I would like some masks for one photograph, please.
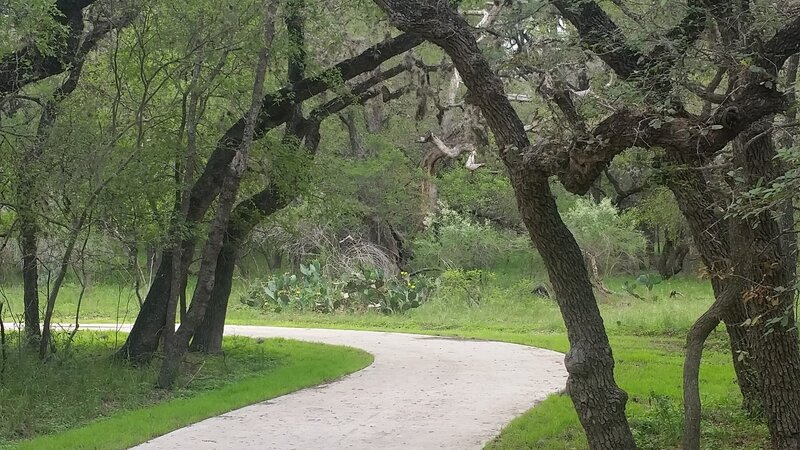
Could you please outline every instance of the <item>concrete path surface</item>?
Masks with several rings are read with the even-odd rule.
[[[371,366],[333,383],[303,390],[227,413],[172,432],[137,447],[144,449],[395,449],[478,449],[495,437],[507,423],[551,394],[564,389],[566,380],[562,353],[507,343],[465,340],[395,333],[318,329],[302,329],[249,326],[226,326],[226,334],[265,338],[280,337],[360,348],[374,355],[375,361]]]

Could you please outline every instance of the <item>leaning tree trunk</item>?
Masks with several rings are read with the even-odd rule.
[[[544,156],[529,143],[523,124],[509,102],[500,79],[493,71],[479,49],[471,27],[448,3],[418,0],[376,0],[377,5],[385,10],[393,24],[405,31],[418,33],[442,48],[449,55],[470,92],[470,100],[480,108],[495,137],[500,154],[509,172],[523,220],[546,265],[567,330],[571,348],[564,361],[569,374],[567,387],[591,448],[622,450],[636,448],[625,414],[627,395],[614,381],[614,359],[591,285],[580,248],[561,218],[549,185],[548,174],[537,165]],[[529,154],[531,158],[524,158],[522,152]]]
[[[143,363],[149,361],[153,354],[157,351],[166,322],[167,306],[172,278],[172,251],[164,251],[153,280],[134,324],[123,346],[115,353],[115,357],[137,363]]]
[[[233,263],[241,252],[240,248],[252,230],[265,218],[286,207],[292,199],[292,195],[280,191],[278,186],[270,184],[262,191],[250,198],[241,202],[234,210],[217,263],[215,275],[215,284],[208,307],[201,323],[193,336],[191,351],[219,352],[222,348],[222,340],[234,269]],[[385,72],[378,72],[378,78],[374,77],[354,85],[351,93],[342,95],[319,106],[310,112],[308,118],[303,117],[301,102],[293,107],[292,117],[287,122],[284,139],[285,144],[299,142],[312,158],[317,152],[320,141],[320,124],[328,117],[355,103],[361,103],[379,94],[374,90],[368,89],[380,80],[386,80],[402,72],[396,67]],[[295,46],[300,49],[304,46],[301,17],[304,5],[303,0],[293,0],[289,5],[289,15],[286,20],[287,28]],[[295,82],[303,76],[304,61],[294,58],[289,60],[288,72],[290,76],[290,82]],[[399,90],[393,93],[381,88],[380,93],[383,103],[401,97],[406,90]],[[270,261],[270,268],[280,267],[281,252],[272,252],[278,259]],[[299,50],[297,58],[302,58],[305,52]],[[398,246],[398,255],[403,254]]]
[[[193,337],[190,350],[212,353],[218,353],[222,351],[222,339],[236,261],[242,244],[253,229],[266,217],[284,208],[287,204],[290,197],[281,195],[277,187],[270,185],[264,190],[252,197],[239,203],[233,211],[216,264],[215,281],[210,300],[202,321],[196,330]]]
[[[741,290],[729,285],[736,282],[729,277],[731,254],[729,221],[715,213],[716,207],[711,188],[702,173],[690,167],[694,165],[704,165],[703,161],[688,161],[680,150],[667,152],[671,162],[680,168],[673,171],[666,184],[674,194],[680,209],[689,226],[689,230],[709,274],[716,302],[720,302],[724,294],[741,297]],[[737,305],[738,300],[726,303],[728,308],[718,308],[718,319],[724,321],[729,337],[732,362],[743,399],[743,407],[753,415],[758,415],[761,394],[755,371],[747,357],[751,352],[746,330],[740,326],[747,318],[743,308]]]
[[[545,262],[568,333],[571,348],[564,361],[569,374],[567,388],[592,449],[625,449],[636,448],[624,413],[627,395],[614,381],[614,359],[581,252],[576,241],[558,214],[555,201],[549,191],[549,185],[546,179],[537,180],[529,174],[515,174],[512,168],[512,179],[522,215],[532,239]]]

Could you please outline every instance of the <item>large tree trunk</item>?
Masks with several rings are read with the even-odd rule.
[[[535,180],[530,175],[516,174],[511,169],[512,179],[523,219],[534,243],[545,262],[568,333],[571,348],[564,361],[569,374],[567,387],[592,449],[626,449],[635,447],[625,415],[626,393],[617,386],[613,376],[614,362],[612,353],[580,249],[577,243],[558,214],[555,201],[549,191],[547,180]]]
[[[275,185],[269,184],[265,189],[250,198],[239,203],[233,210],[216,264],[215,281],[208,307],[192,339],[189,351],[213,353],[222,353],[224,329],[236,262],[240,254],[240,248],[254,228],[266,217],[288,205],[288,196],[282,196]],[[304,27],[305,23],[304,11],[305,7],[305,0],[290,0],[286,5],[287,12],[284,21],[290,41],[290,53],[287,70],[289,84],[299,83],[305,75],[306,55]],[[283,140],[288,146],[303,140],[304,128],[311,125],[304,121],[302,103],[298,103],[292,108],[291,116],[286,123]],[[315,145],[311,150],[312,154],[317,150]],[[314,130],[318,131],[318,123]]]
[[[195,331],[190,350],[217,353],[222,350],[222,340],[227,309],[231,290],[236,258],[239,253],[240,247],[255,226],[268,216],[284,208],[288,203],[288,196],[282,196],[276,186],[271,185],[263,191],[237,205],[231,216],[220,253],[217,259],[214,286],[209,303],[201,323]]]
[[[741,301],[734,301],[727,310],[721,312],[721,318],[725,325],[728,336],[732,362],[740,391],[742,396],[742,407],[750,416],[755,417],[761,416],[763,412],[763,405],[758,371],[753,367],[751,353],[753,348],[750,342],[750,337],[747,331],[742,325],[747,319],[747,314]],[[737,300],[741,300],[741,288],[735,293]],[[717,298],[722,294],[716,294]]]
[[[237,205],[227,229],[215,276],[216,282],[208,308],[201,324],[196,331],[191,346],[191,351],[219,352],[222,348],[222,337],[234,270],[233,263],[240,253],[240,248],[254,227],[266,217],[286,207],[294,195],[280,192],[278,186],[270,184],[264,190]],[[308,120],[303,118],[300,104],[296,107],[292,119],[287,124],[284,140],[287,143],[294,139],[302,144],[311,156],[316,154],[320,140],[319,129],[321,122],[329,116],[356,102],[362,102],[372,97],[373,93],[363,91],[377,79],[372,78],[354,87],[353,92],[329,101],[310,112]],[[387,102],[399,97],[404,91],[389,94],[383,93],[382,100]],[[271,261],[271,268],[280,267],[280,252],[274,252],[278,261]],[[389,78],[400,72],[394,69],[378,74]],[[297,73],[297,63],[290,63],[289,73]],[[293,7],[300,8],[303,4],[296,0]],[[298,26],[297,22],[287,19],[293,26]],[[398,249],[398,259],[402,256],[402,250]],[[294,34],[299,38],[299,33]]]
[[[568,371],[568,389],[591,448],[622,450],[636,448],[625,414],[626,393],[616,385],[613,374],[614,360],[580,249],[572,235],[561,219],[549,186],[548,175],[537,167],[538,158],[544,157],[529,143],[523,124],[506,97],[502,82],[492,70],[480,51],[471,28],[452,8],[441,2],[423,1],[376,0],[377,4],[385,10],[394,24],[405,31],[416,32],[443,49],[451,58],[470,92],[470,100],[480,108],[494,134],[500,153],[509,171],[521,214],[532,239],[544,259],[568,333],[571,348],[564,362]],[[532,163],[522,156],[523,152],[531,155]]]
[[[732,218],[738,238],[733,250],[735,262],[734,275],[745,281],[742,303],[753,321],[748,328],[754,364],[759,373],[765,413],[774,447],[782,449],[800,449],[800,351],[795,320],[794,304],[796,291],[796,236],[793,229],[792,209],[778,204],[754,216]],[[775,158],[776,154],[771,131],[772,124],[770,120],[757,124],[737,138],[733,145],[735,165],[743,168],[744,182],[742,188],[748,190],[762,183],[769,184],[785,171]],[[792,224],[785,230],[786,223]]]
[[[159,345],[166,321],[167,306],[172,278],[172,252],[168,250],[163,253],[152,283],[134,324],[123,346],[115,353],[115,357],[137,363],[147,362],[157,350]]]

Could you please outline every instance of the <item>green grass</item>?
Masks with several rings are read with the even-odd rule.
[[[57,359],[44,365],[35,359],[13,349],[0,391],[0,448],[37,449],[83,448],[90,449],[108,449],[127,448],[186,425],[241,407],[334,379],[371,364],[372,356],[358,349],[277,339],[254,340],[245,338],[225,338],[225,356],[190,355],[176,390],[168,393],[154,388],[158,364],[137,368],[112,363],[109,359],[114,343],[124,336],[101,332],[81,332],[72,348],[63,348]]]
[[[685,332],[713,300],[709,282],[688,278],[676,278],[657,285],[651,294],[641,287],[636,291],[645,301],[628,295],[622,287],[625,278],[606,280],[606,285],[617,294],[597,296],[615,354],[617,382],[629,393],[628,417],[642,449],[678,449],[681,423],[681,375]],[[560,313],[553,300],[532,297],[531,288],[541,280],[517,273],[497,276],[486,285],[469,287],[482,298],[478,307],[469,307],[465,294],[457,289],[445,289],[435,298],[421,307],[401,315],[387,316],[379,314],[319,314],[300,312],[267,313],[242,305],[238,300],[246,291],[246,284],[238,279],[231,297],[228,323],[240,324],[383,330],[497,340],[536,346],[566,352],[568,346]],[[704,407],[703,424],[704,449],[762,449],[768,442],[767,431],[761,421],[745,417],[738,407],[740,399],[727,348],[725,331],[719,328],[710,338],[701,372],[701,389]],[[492,449],[586,449],[586,441],[570,400],[564,396],[552,396],[540,405],[514,421],[488,447]],[[94,321],[115,321],[116,316],[134,317],[137,309],[135,299],[128,291],[96,285],[87,294],[83,308]],[[68,287],[60,310],[66,319],[75,313],[68,304],[73,287]],[[125,314],[118,314],[120,304],[130,305]],[[9,294],[19,288],[6,288]]]

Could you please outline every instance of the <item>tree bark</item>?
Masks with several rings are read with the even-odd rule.
[[[265,189],[252,197],[241,202],[234,210],[220,255],[215,279],[219,286],[215,285],[209,306],[201,324],[198,328],[192,342],[191,351],[221,352],[222,346],[222,337],[231,288],[234,269],[233,263],[239,255],[241,246],[255,227],[265,218],[286,207],[294,196],[294,192],[281,192],[278,185],[269,184]],[[320,124],[324,119],[356,102],[362,102],[377,95],[365,89],[374,83],[368,80],[355,87],[351,93],[336,98],[312,110],[308,119],[304,119],[300,110],[296,112],[297,117],[287,124],[285,140],[294,139],[301,142],[312,158],[316,154],[320,140],[319,131]],[[399,97],[406,91],[402,90],[388,94],[382,90],[382,101],[387,102]],[[275,252],[277,262],[271,261],[271,268],[280,267],[280,252]],[[391,69],[381,73],[381,78],[386,77],[391,78],[397,70]]]
[[[506,97],[501,80],[492,70],[478,48],[470,26],[451,8],[439,2],[386,0],[376,0],[395,26],[406,31],[418,32],[440,47],[450,56],[470,92],[471,99],[481,110],[495,136],[501,156],[509,172],[523,220],[546,265],[568,333],[571,348],[564,362],[568,371],[568,390],[592,449],[632,449],[636,447],[625,415],[626,393],[616,385],[613,374],[614,360],[580,249],[560,216],[550,189],[547,174],[531,168],[524,160],[522,152],[531,153],[533,158],[539,156],[528,140],[524,126]]]
[[[669,237],[665,237],[665,242],[658,260],[657,267],[659,273],[663,279],[668,279],[683,271],[684,261],[689,252],[689,243],[682,241],[676,241]]]
[[[736,262],[734,276],[746,281],[742,301],[752,323],[747,327],[753,352],[754,363],[759,373],[765,413],[774,449],[800,449],[800,354],[794,307],[797,258],[796,249],[796,237],[793,226],[785,230],[786,222],[793,224],[791,219],[792,209],[780,206],[746,217],[733,216],[734,232],[738,237],[732,253]],[[746,191],[761,183],[768,185],[786,171],[777,159],[771,130],[772,120],[765,120],[742,134],[733,144],[735,165],[743,169],[744,182],[740,188]],[[789,221],[784,217],[775,217],[781,214],[788,215]]]
[[[216,264],[215,281],[208,307],[200,324],[194,334],[191,345],[190,350],[211,353],[218,353],[222,351],[222,341],[227,310],[232,284],[235,263],[241,245],[250,233],[264,218],[285,207],[288,203],[287,197],[281,195],[276,186],[271,186],[237,205],[232,214]]]
[[[38,227],[32,213],[28,212],[19,213],[20,231],[20,248],[22,252],[23,298],[25,333],[26,342],[33,346],[37,345],[41,336],[39,310],[38,269]]]

